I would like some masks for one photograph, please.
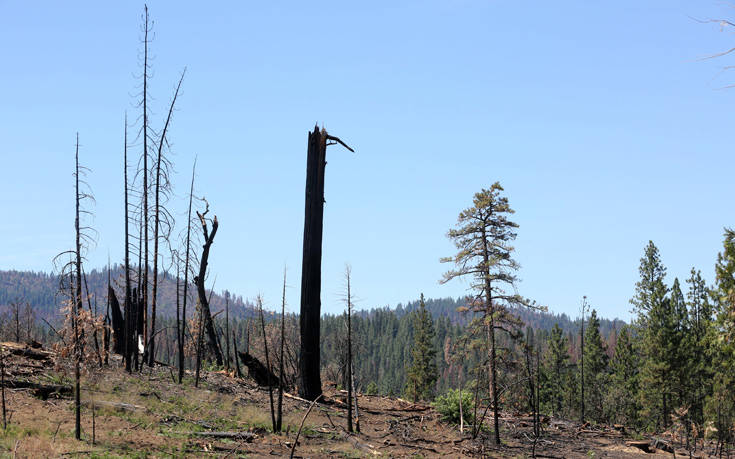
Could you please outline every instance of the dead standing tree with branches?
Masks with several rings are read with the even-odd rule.
[[[171,168],[171,163],[164,154],[169,145],[167,136],[174,111],[186,71],[186,68],[182,72],[169,107],[168,114],[162,131],[159,137],[156,155],[154,197],[154,225],[153,274],[150,325],[150,337],[147,350],[149,358],[148,362],[149,366],[153,366],[155,359],[156,311],[157,305],[159,245],[161,238],[168,241],[174,224],[173,216],[165,206],[172,189],[169,173]]]
[[[89,170],[79,164],[79,137],[77,133],[75,147],[75,170],[74,174],[75,182],[75,244],[73,250],[65,251],[54,257],[54,264],[58,266],[68,255],[69,259],[59,270],[59,292],[63,295],[68,295],[68,313],[67,322],[73,338],[71,351],[74,363],[75,384],[74,388],[75,428],[75,438],[80,441],[81,435],[80,367],[84,352],[84,324],[80,317],[83,313],[82,281],[82,263],[85,258],[85,252],[94,241],[92,227],[82,224],[82,217],[91,215],[90,211],[85,209],[83,204],[88,201],[95,202],[87,182],[82,179]]]
[[[222,353],[219,347],[216,332],[214,326],[207,296],[204,284],[205,282],[208,259],[211,247],[218,229],[219,225],[216,214],[211,221],[212,228],[210,233],[207,225],[208,220],[206,216],[209,211],[209,205],[207,201],[203,199],[206,205],[204,213],[196,212],[202,227],[202,235],[204,240],[202,254],[200,258],[199,269],[198,273],[194,278],[194,282],[196,286],[201,310],[204,330],[207,336],[208,346],[211,352],[214,354],[217,365],[222,367],[223,361]]]

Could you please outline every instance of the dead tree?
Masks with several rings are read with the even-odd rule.
[[[76,210],[75,227],[76,241],[75,245],[76,253],[76,285],[74,314],[75,330],[75,439],[81,440],[81,425],[80,412],[81,408],[80,399],[80,369],[81,351],[79,343],[79,331],[78,314],[82,309],[82,290],[81,281],[82,277],[81,256],[81,238],[80,215],[79,166],[79,140],[77,135],[75,159],[76,163],[75,184],[75,192],[76,196],[75,203]]]
[[[239,352],[239,357],[242,362],[248,369],[249,376],[253,378],[257,385],[264,387],[273,387],[279,385],[279,378],[270,371],[270,369],[254,356],[246,352]]]
[[[193,194],[196,160],[193,165],[189,199],[187,222],[187,230],[185,246],[184,281],[183,291],[182,312],[181,339],[179,343],[179,367],[178,382],[182,383],[184,372],[184,352],[186,321],[186,309],[188,297],[188,281],[190,254],[191,217]]]
[[[351,295],[351,269],[348,264],[345,269],[345,276],[347,285],[346,304],[347,308],[346,313],[347,339],[347,413],[347,428],[348,432],[353,432],[353,409],[352,405],[353,389],[352,358],[352,339],[351,314],[352,310]]]
[[[229,292],[226,292],[225,295],[226,304],[225,311],[225,331],[224,335],[226,344],[226,368],[229,373],[230,367],[230,356],[229,333]]]
[[[108,265],[107,269],[108,279],[108,293],[106,297],[106,312],[104,321],[103,338],[104,365],[109,365],[110,342],[111,336],[111,330],[110,305],[110,299],[109,290],[111,286],[111,268],[110,257],[108,253]],[[123,338],[124,334],[118,337],[118,339]],[[119,309],[119,303],[118,305],[118,311]]]
[[[219,226],[218,221],[215,215],[212,221],[212,229],[209,233],[206,216],[209,211],[209,206],[205,199],[206,208],[203,213],[197,212],[202,228],[204,241],[202,254],[200,259],[199,274],[194,278],[194,282],[197,287],[198,294],[204,327],[207,335],[209,348],[214,353],[217,365],[222,367],[223,361],[222,353],[219,347],[216,332],[214,326],[204,285],[210,249]]]
[[[133,346],[134,322],[132,318],[130,266],[129,221],[128,184],[127,144],[127,113],[125,114],[124,137],[124,191],[125,247],[125,264],[124,268],[125,284],[124,313],[124,334],[122,338],[124,341],[124,355],[125,369],[129,374],[132,370],[131,363],[132,358]]]
[[[121,355],[124,353],[125,337],[125,333],[124,328],[126,324],[121,312],[119,302],[111,285],[108,285],[108,300],[109,306],[112,316],[112,331],[114,340],[113,351],[114,352]]]
[[[257,304],[258,304],[263,340],[268,380],[267,383],[269,392],[270,410],[271,414],[273,431],[276,432],[277,428],[275,411],[273,393],[273,381],[271,380],[272,370],[270,363],[266,329],[265,328],[265,323],[263,309],[262,298],[259,294],[257,298]]]
[[[584,362],[584,328],[585,314],[587,307],[587,297],[583,295],[583,300],[581,304],[581,310],[582,314],[581,321],[580,337],[581,349],[580,353],[581,363],[580,367],[581,387],[581,423],[584,424],[585,420],[585,402],[584,391],[585,385]]]
[[[234,358],[236,366],[237,376],[238,378],[242,378],[242,374],[239,362],[238,356],[238,352],[237,343],[234,330],[232,332],[232,338],[234,354]]]
[[[199,313],[198,323],[197,330],[198,330],[197,334],[195,371],[195,387],[198,387],[200,376],[201,360],[203,333],[203,309],[200,304]]]
[[[142,143],[143,147],[142,158],[142,170],[143,174],[142,193],[143,202],[141,223],[143,232],[143,239],[141,242],[143,246],[143,266],[142,281],[139,290],[142,295],[139,314],[142,314],[142,327],[143,343],[147,342],[147,331],[148,325],[147,320],[149,261],[149,217],[148,196],[149,192],[148,173],[148,155],[149,125],[147,105],[148,97],[148,85],[149,71],[148,56],[149,34],[153,29],[149,23],[149,18],[147,5],[144,6],[143,43],[144,50],[143,54],[142,99],[140,104],[142,107]]]
[[[305,212],[303,246],[300,318],[301,339],[300,352],[300,396],[313,401],[322,393],[320,372],[320,360],[321,270],[325,173],[327,144],[329,140],[341,144],[351,151],[354,151],[338,139],[327,134],[326,130],[317,127],[309,133],[308,140],[306,190],[305,191]]]
[[[286,268],[284,268],[284,272],[282,296],[281,321],[280,340],[279,367],[278,401],[277,403],[276,432],[280,432],[282,429],[282,404],[284,388],[284,358],[285,336],[285,316],[286,294]]]
[[[165,123],[159,139],[156,157],[156,164],[154,198],[154,240],[153,263],[153,274],[150,327],[149,358],[148,366],[153,366],[155,358],[155,329],[158,285],[158,273],[159,243],[162,226],[162,214],[166,224],[163,237],[168,238],[173,223],[171,214],[161,206],[161,196],[168,197],[171,187],[168,175],[169,161],[163,156],[164,146],[168,144],[167,135],[175,106],[185,74],[186,69],[183,70],[170,105]]]
[[[180,350],[180,344],[183,343],[183,329],[181,325],[182,320],[181,319],[180,308],[181,304],[180,297],[181,290],[180,285],[180,259],[176,253],[172,249],[172,259],[176,260],[176,341],[177,350]],[[179,355],[177,358],[179,363],[179,368],[183,370],[183,355]],[[179,383],[181,385],[181,375],[180,374]]]
[[[2,401],[3,430],[7,429],[6,401],[5,392],[5,357],[4,350],[0,348],[0,383],[2,394],[1,393]]]
[[[82,271],[83,276],[84,286],[86,293],[87,301],[90,314],[95,319],[97,315],[96,306],[96,296],[95,299],[95,309],[93,310],[91,302],[91,293],[88,286],[86,272]],[[97,332],[96,326],[93,331],[93,338],[95,346],[95,350],[97,355],[98,361],[100,368],[102,367],[103,363],[99,345],[98,337]]]

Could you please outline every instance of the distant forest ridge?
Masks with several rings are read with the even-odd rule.
[[[50,321],[59,317],[60,299],[57,295],[58,287],[58,279],[57,275],[42,272],[7,270],[0,270],[0,310],[14,301],[30,302],[38,315]],[[514,311],[526,325],[536,329],[550,330],[556,322],[567,333],[578,331],[580,323],[578,318],[573,319],[565,314],[559,314],[522,309]],[[447,317],[453,324],[465,324],[468,320],[468,316],[457,309],[465,304],[463,298],[426,299],[426,306],[434,318]],[[212,294],[211,306],[214,313],[225,307],[226,296],[229,296],[231,317],[236,318],[252,317],[255,311],[253,303],[239,295],[235,295],[225,289]],[[176,278],[169,273],[162,272],[159,276],[159,294],[158,313],[165,317],[174,317],[176,304]],[[108,279],[108,271],[106,267],[100,270],[94,269],[86,274],[93,304],[96,296],[98,311],[103,312],[106,306],[106,291]],[[385,307],[360,310],[355,313],[364,318],[370,318],[378,311],[392,311],[400,318],[418,308],[419,300],[405,303],[399,303],[395,308]],[[113,265],[110,277],[119,299],[122,299],[123,288],[122,281],[124,272],[122,265]],[[626,322],[619,319],[602,319],[600,325],[601,334],[606,337],[614,330],[619,331]],[[194,297],[194,288],[190,286],[190,302]]]

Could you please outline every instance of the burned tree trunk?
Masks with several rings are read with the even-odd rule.
[[[311,401],[321,394],[319,341],[320,333],[320,310],[321,268],[324,196],[324,175],[326,163],[326,133],[315,127],[314,131],[308,135],[307,170],[305,197],[305,211],[302,268],[300,324],[301,339],[300,374],[301,372],[300,396]]]
[[[192,175],[189,198],[189,202],[187,218],[187,233],[186,237],[184,273],[183,300],[182,309],[181,340],[179,343],[179,366],[178,381],[181,385],[184,375],[184,344],[186,337],[185,333],[186,329],[186,311],[188,296],[188,284],[189,266],[190,246],[191,224],[191,216],[196,160],[195,161],[192,170]]]
[[[112,316],[112,329],[114,340],[113,352],[117,354],[122,355],[125,349],[125,319],[124,319],[121,311],[119,302],[111,285],[108,285],[108,300]]]
[[[128,175],[127,152],[127,112],[125,115],[124,138],[124,191],[125,247],[125,292],[124,315],[124,353],[125,369],[129,374],[132,370],[133,336],[134,326],[131,297],[130,261],[129,256],[130,252],[129,235],[129,216],[128,193]]]
[[[204,213],[197,213],[202,226],[204,242],[198,275],[194,277],[194,282],[197,287],[198,296],[203,316],[203,324],[207,337],[209,348],[214,353],[217,365],[222,367],[223,361],[222,353],[219,347],[218,342],[204,285],[209,253],[212,244],[218,228],[218,221],[216,215],[213,220],[211,234],[208,230],[207,221],[205,217],[209,209],[208,206]]]
[[[300,351],[300,396],[312,401],[322,394],[320,372],[320,322],[321,306],[320,297],[324,196],[324,191],[327,141],[332,140],[353,151],[336,137],[329,136],[325,130],[317,127],[308,135],[307,170],[305,197],[305,211],[302,268],[300,319],[301,344]]]
[[[249,374],[259,386],[266,387],[278,387],[280,384],[280,379],[265,365],[255,357],[247,352],[239,352],[239,356],[242,362],[248,369]]]

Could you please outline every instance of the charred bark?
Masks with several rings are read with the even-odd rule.
[[[305,196],[305,212],[303,246],[300,321],[301,344],[300,351],[300,396],[312,401],[322,394],[320,371],[320,355],[321,275],[324,193],[327,142],[340,143],[351,151],[354,151],[336,137],[329,136],[326,131],[315,126],[314,131],[308,134],[307,169]]]
[[[114,341],[113,352],[120,355],[124,354],[125,346],[125,321],[121,311],[119,302],[111,285],[108,285],[108,295],[109,299],[112,323],[112,329]]]
[[[258,359],[247,352],[240,352],[239,355],[242,362],[248,369],[249,374],[259,386],[268,387],[277,387],[280,383],[280,379],[275,375],[261,362]]]

